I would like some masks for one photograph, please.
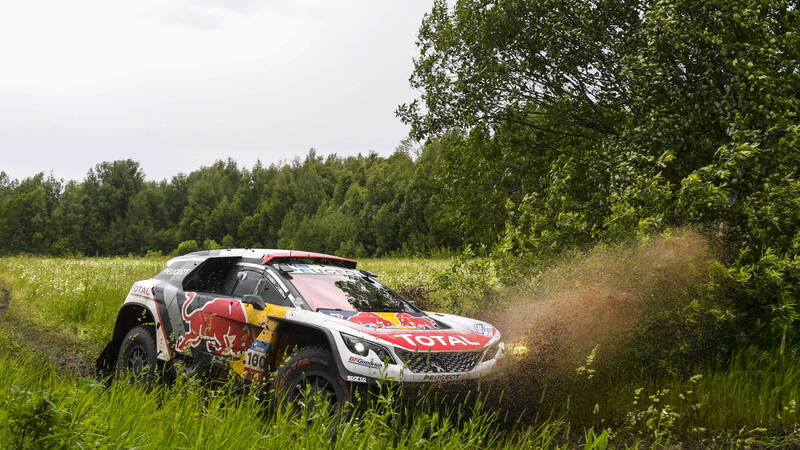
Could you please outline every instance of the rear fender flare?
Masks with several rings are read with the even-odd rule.
[[[156,334],[156,347],[157,359],[167,361],[172,357],[164,334],[164,330],[154,305],[149,305],[143,302],[129,300],[122,307],[117,315],[112,338],[101,353],[96,362],[96,367],[99,375],[104,376],[112,373],[116,362],[120,345],[122,340],[130,329],[140,325],[150,325],[154,327]]]

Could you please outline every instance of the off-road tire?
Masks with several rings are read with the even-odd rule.
[[[144,384],[151,384],[157,379],[158,369],[158,362],[156,356],[156,351],[155,332],[153,326],[138,326],[131,329],[123,339],[120,345],[116,367],[117,377],[121,379],[125,379],[129,378]]]
[[[348,403],[352,403],[354,399],[353,390],[349,384],[339,376],[336,364],[331,353],[328,349],[317,346],[308,346],[298,350],[279,368],[275,381],[275,401],[282,411],[297,412],[303,407],[301,403],[305,401],[306,387],[311,387],[311,391],[317,391],[323,394],[327,394],[332,412],[337,413],[343,411]]]

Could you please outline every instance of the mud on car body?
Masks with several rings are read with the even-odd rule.
[[[339,404],[348,401],[354,384],[369,384],[380,378],[412,383],[466,380],[489,375],[504,351],[500,333],[488,323],[452,315],[424,312],[378,281],[373,273],[357,269],[354,261],[329,255],[281,250],[232,249],[197,252],[171,259],[163,271],[151,279],[140,281],[133,285],[118,314],[112,338],[96,362],[100,374],[155,376],[158,367],[166,363],[196,374],[231,370],[253,382],[262,382],[271,371],[277,368],[276,387],[291,396],[309,384],[332,395]]]

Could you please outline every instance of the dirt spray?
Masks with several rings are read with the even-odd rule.
[[[502,310],[487,311],[483,316],[501,329],[506,345],[506,358],[492,389],[503,392],[502,406],[507,411],[536,409],[547,387],[575,392],[566,384],[573,383],[576,370],[596,348],[598,361],[592,364],[609,366],[634,360],[625,353],[638,326],[648,314],[690,303],[697,295],[697,287],[707,279],[713,257],[709,243],[697,232],[685,230],[629,246],[597,247],[581,257],[560,263],[526,283],[527,287],[517,289],[521,294],[507,296]]]

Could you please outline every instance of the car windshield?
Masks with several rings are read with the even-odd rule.
[[[311,308],[316,311],[321,309],[351,311],[376,312],[414,312],[415,310],[409,305],[396,293],[379,283],[360,275],[328,274],[298,274],[292,273],[292,282]]]

